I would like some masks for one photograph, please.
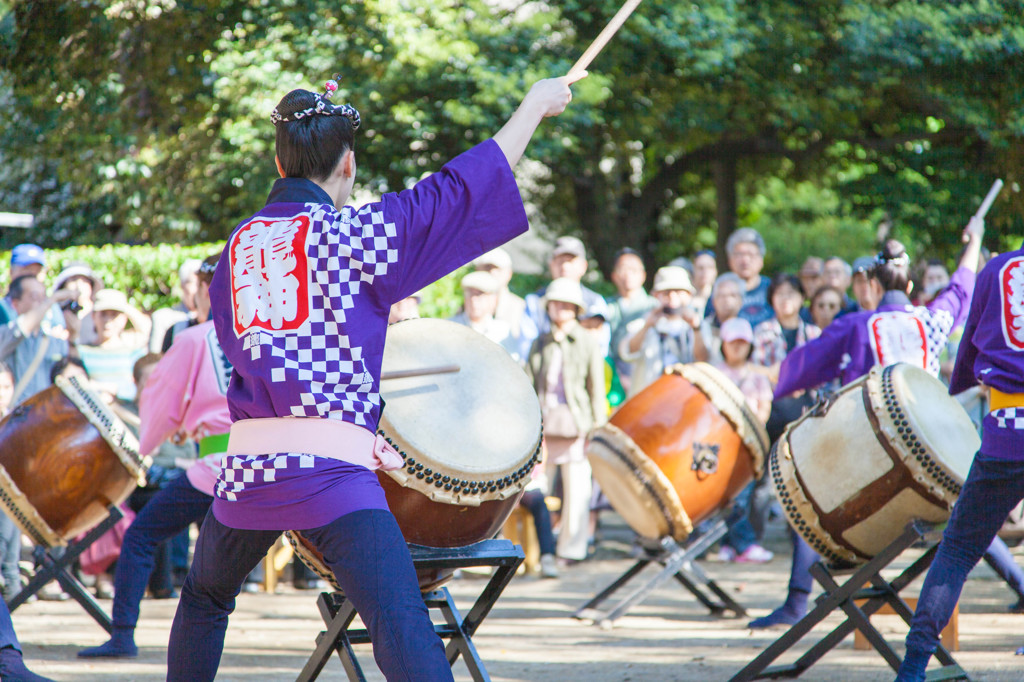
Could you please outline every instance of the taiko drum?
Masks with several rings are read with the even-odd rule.
[[[592,431],[587,452],[595,478],[613,507],[639,535],[655,539],[669,536],[680,542],[687,540],[695,524],[726,506],[746,485],[761,475],[769,441],[764,427],[747,406],[743,395],[731,380],[705,362],[675,366],[620,406],[607,424]]]
[[[121,504],[144,479],[149,460],[139,456],[137,441],[124,424],[97,396],[75,377],[58,377],[56,383],[20,404],[0,422],[0,501],[5,511],[35,543],[51,547],[58,546],[94,526],[106,517],[109,506]]]
[[[439,319],[415,319],[389,326],[382,367],[383,373],[457,365],[458,371],[381,381],[381,396],[385,404],[378,429],[402,455],[405,465],[399,470],[377,473],[390,507],[408,543],[434,547],[461,547],[495,537],[518,502],[540,454],[541,416],[539,401],[526,374],[502,347],[463,325]],[[340,589],[320,555],[302,534],[292,530],[288,535],[299,556],[317,573]],[[443,582],[448,574],[420,574],[421,587],[428,588]]]

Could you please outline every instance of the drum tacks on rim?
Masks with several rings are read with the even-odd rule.
[[[820,403],[788,427],[771,452],[770,469],[776,493],[791,524],[826,561],[839,565],[864,563],[894,541],[915,518],[936,524],[947,521],[980,443],[977,430],[958,402],[948,395],[946,387],[926,371],[905,363],[883,367],[876,366],[866,375],[842,388],[832,400]]]
[[[407,542],[434,547],[459,547],[495,537],[518,502],[540,455],[541,415],[539,401],[525,373],[503,348],[466,326],[439,319],[413,319],[389,326],[381,371],[388,373],[457,363],[460,372],[405,377],[382,382],[381,395],[385,403],[377,430],[403,455],[403,469],[377,473],[389,505]],[[286,534],[299,555],[312,569],[339,589],[334,576],[300,532],[292,531]],[[444,576],[421,576],[421,586],[434,587]]]
[[[728,377],[704,362],[673,366],[655,381],[621,405],[608,424],[593,430],[586,450],[596,480],[614,508],[639,535],[656,539],[668,536],[682,543],[691,535],[693,525],[726,506],[751,481],[761,476],[769,441],[764,426],[750,410],[741,391]]]

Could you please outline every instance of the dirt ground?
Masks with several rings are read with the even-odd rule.
[[[607,630],[572,617],[574,610],[630,567],[631,533],[613,513],[604,514],[596,557],[565,570],[558,581],[517,575],[473,639],[492,679],[505,682],[590,682],[728,680],[783,632],[751,631],[745,627],[750,616],[763,615],[783,600],[788,577],[788,549],[782,525],[772,525],[766,543],[778,556],[765,565],[725,564],[709,558],[700,565],[749,612],[748,618],[714,617],[674,581],[663,585]],[[30,665],[37,672],[62,682],[155,681],[164,679],[167,638],[176,600],[145,600],[136,637],[141,650],[137,660],[77,660],[77,649],[102,643],[107,635],[75,602],[32,602],[15,611],[14,622]],[[316,594],[282,585],[277,594],[242,594],[232,617],[218,680],[294,680],[311,654],[323,625],[316,606]],[[984,564],[972,573],[960,604],[960,651],[953,655],[975,680],[994,682],[1024,681],[1024,658],[1013,653],[1024,641],[1024,616],[1006,613],[1014,595]],[[890,680],[895,676],[877,652],[854,650],[851,636],[805,673],[801,680],[839,682]],[[465,576],[449,584],[451,592],[464,612],[486,584],[481,577]],[[877,616],[872,620],[899,652],[906,630],[897,616]],[[788,662],[843,619],[834,614],[778,662]],[[355,648],[369,680],[382,680],[366,644]],[[320,675],[320,680],[346,680],[340,661],[334,656]],[[456,680],[472,679],[461,659],[454,666]],[[903,567],[915,558],[917,550],[908,550],[894,566]],[[915,596],[921,581],[916,582],[903,595]],[[638,584],[655,570],[650,568],[631,584]],[[1024,547],[1013,551],[1024,562]],[[109,613],[110,601],[100,602]]]

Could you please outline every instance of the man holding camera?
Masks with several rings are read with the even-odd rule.
[[[689,305],[695,289],[686,270],[678,266],[665,266],[656,271],[652,294],[659,304],[644,317],[627,324],[624,336],[619,343],[619,354],[623,360],[632,364],[631,382],[628,395],[633,396],[663,374],[665,368],[678,363],[688,363],[694,361],[695,327],[699,326],[700,318],[694,314]]]

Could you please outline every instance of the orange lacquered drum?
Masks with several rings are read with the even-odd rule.
[[[381,396],[385,403],[378,429],[403,456],[403,469],[377,473],[389,505],[408,543],[436,547],[460,547],[495,537],[518,502],[540,454],[541,414],[538,398],[524,371],[502,347],[464,325],[437,319],[413,319],[389,326],[382,365],[383,373],[458,364],[460,371],[381,381]],[[340,589],[319,553],[295,530],[287,534],[298,554],[314,571]],[[445,578],[436,574],[420,576],[421,587],[434,587]]]
[[[905,363],[884,367],[876,366],[866,375],[842,388],[832,399],[820,403],[786,429],[771,452],[770,469],[777,496],[793,528],[828,562],[839,565],[864,563],[898,538],[909,522],[918,519],[938,524],[948,519],[981,441],[969,416],[941,382],[922,369]]]
[[[642,536],[656,539],[669,536],[680,542],[687,540],[695,524],[726,506],[745,486],[761,475],[769,441],[764,427],[746,405],[744,396],[731,380],[705,362],[670,367],[665,374],[621,405],[607,424],[592,431],[587,451],[595,479],[615,510]]]
[[[121,504],[139,484],[144,484],[149,459],[139,456],[137,440],[101,400],[75,377],[58,377],[55,385],[40,392],[19,405],[0,422],[0,501],[4,510],[36,544],[51,547],[65,545],[66,541],[93,527],[106,517],[109,505]]]

